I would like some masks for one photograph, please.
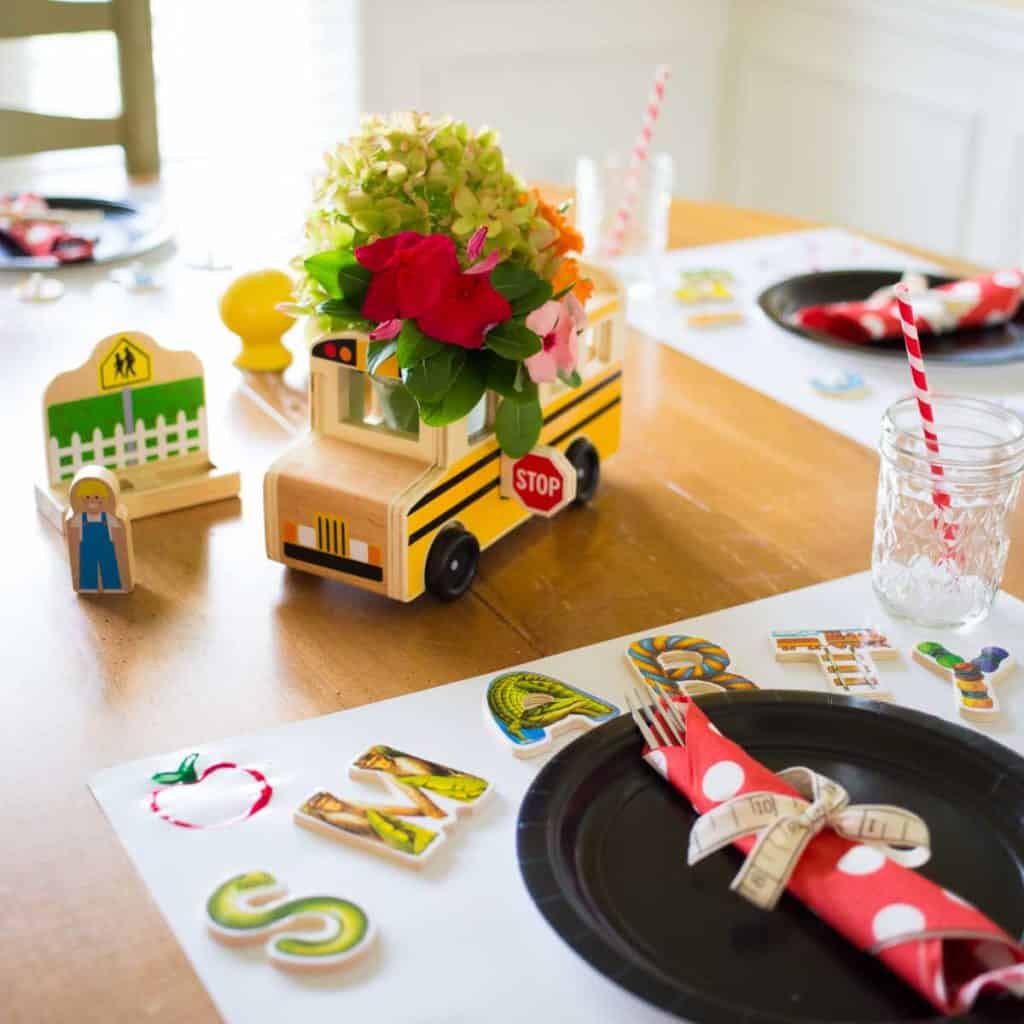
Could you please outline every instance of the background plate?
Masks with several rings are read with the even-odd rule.
[[[641,760],[641,737],[629,716],[623,716],[579,738],[547,764],[526,794],[518,818],[518,857],[526,886],[542,914],[566,942],[596,969],[649,1002],[701,1024],[794,1024],[798,1022],[919,1022],[941,1020],[932,1008],[874,958],[855,949],[794,899],[785,895],[774,913],[761,912],[728,890],[742,855],[730,848],[689,869],[684,856],[695,815],[689,803]],[[894,705],[837,696],[777,691],[704,697],[698,702],[722,731],[773,770],[803,764],[836,780],[849,790],[853,802],[892,802],[921,814],[930,826],[934,853],[921,873],[973,902],[1014,937],[1024,931],[1024,760],[979,734]],[[963,1021],[1021,1021],[1021,1002],[989,998]]]
[[[32,271],[110,263],[117,260],[135,258],[154,249],[170,239],[170,231],[156,205],[135,205],[93,198],[53,196],[46,195],[45,199],[52,208],[103,212],[102,222],[68,226],[71,232],[98,239],[93,260],[70,264],[60,264],[55,259],[24,256],[0,240],[0,270]]]
[[[834,302],[863,300],[879,288],[898,283],[903,271],[891,270],[835,270],[792,277],[772,285],[759,295],[758,304],[767,316],[779,326],[792,333],[829,346],[871,355],[894,356],[905,360],[905,349],[901,338],[884,340],[868,344],[856,344],[793,325],[788,319],[802,307]],[[928,361],[974,365],[990,365],[1024,360],[1024,311],[1015,320],[1003,325],[970,329],[939,336],[921,335],[922,348]],[[947,283],[957,279],[938,275],[926,275],[931,286]]]

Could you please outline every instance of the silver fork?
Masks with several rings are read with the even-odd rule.
[[[633,686],[632,693],[626,691],[625,700],[631,714],[645,741],[652,749],[662,746],[685,745],[686,726],[684,718],[675,703],[659,694],[655,695],[649,688]]]

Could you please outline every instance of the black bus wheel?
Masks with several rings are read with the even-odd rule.
[[[577,476],[577,491],[574,503],[579,505],[588,503],[593,497],[596,492],[600,479],[600,458],[596,449],[586,438],[578,438],[569,447],[566,452],[566,456],[575,469]]]
[[[440,600],[451,601],[463,595],[471,586],[476,574],[480,552],[480,546],[475,536],[461,527],[451,527],[441,531],[434,539],[428,557],[425,569],[425,586],[427,591]]]

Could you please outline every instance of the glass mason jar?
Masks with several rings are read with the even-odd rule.
[[[941,394],[932,396],[940,453],[927,452],[915,397],[909,397],[893,404],[883,416],[880,450],[881,458],[872,559],[872,581],[877,596],[888,612],[930,627],[956,627],[977,623],[987,615],[1001,582],[1009,546],[1009,519],[1017,499],[1024,462],[1024,421],[1013,411],[983,400]]]

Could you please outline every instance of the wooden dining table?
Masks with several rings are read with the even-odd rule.
[[[191,270],[169,254],[152,261],[165,285],[153,293],[132,293],[107,282],[101,269],[68,272],[66,297],[46,307],[17,303],[5,277],[0,312],[5,391],[2,489],[4,678],[0,690],[0,1017],[5,1021],[207,1021],[217,1012],[85,784],[94,772],[120,762],[397,696],[608,638],[758,599],[863,570],[869,566],[878,455],[764,395],[634,331],[627,340],[622,450],[604,466],[597,500],[551,519],[534,519],[482,555],[478,579],[468,596],[446,605],[425,596],[409,605],[283,568],[264,556],[262,472],[293,438],[247,394],[230,362],[238,343],[217,320],[216,299],[232,275]],[[220,466],[242,470],[241,498],[139,520],[134,525],[138,587],[131,596],[75,596],[61,536],[33,507],[33,484],[45,475],[41,396],[50,377],[85,360],[95,342],[116,330],[142,329],[166,346],[194,349],[206,362],[211,456]],[[678,199],[671,209],[670,247],[717,243],[809,227],[803,220]],[[1004,588],[1024,597],[1023,545],[1011,551]],[[954,272],[970,268],[945,259]],[[1019,537],[1023,510],[1012,524]]]

